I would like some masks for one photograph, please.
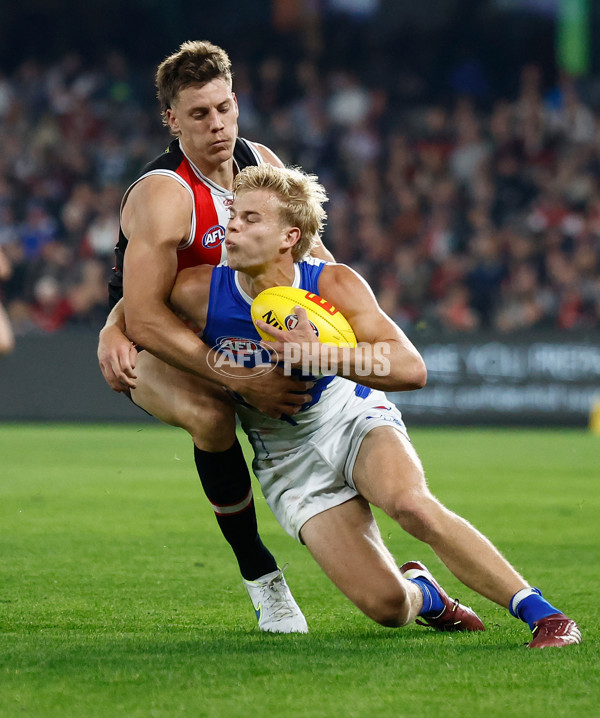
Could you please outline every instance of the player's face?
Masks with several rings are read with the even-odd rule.
[[[222,79],[215,79],[201,86],[190,86],[180,92],[172,108],[166,112],[171,130],[180,137],[184,149],[201,168],[205,165],[216,166],[231,159],[238,132],[237,122],[238,110],[236,98],[227,82]]]
[[[227,226],[225,245],[227,249],[227,258],[229,266],[233,269],[249,272],[258,268],[263,271],[297,240],[297,230],[286,225],[281,215],[281,206],[279,198],[271,191],[263,189],[237,193],[230,211],[231,217]]]

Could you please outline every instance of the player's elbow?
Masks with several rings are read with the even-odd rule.
[[[427,380],[427,369],[425,363],[422,358],[419,356],[414,358],[407,370],[405,380],[408,385],[407,388],[410,390],[415,390],[423,388],[426,384]]]
[[[147,348],[151,348],[152,342],[156,334],[151,322],[149,322],[137,316],[126,313],[126,333],[128,338],[137,345]]]
[[[420,389],[426,385],[427,377],[427,369],[425,363],[419,355],[410,357],[409,361],[403,361],[396,366],[396,371],[392,373],[390,386],[385,388],[389,391],[408,391]]]
[[[413,388],[418,390],[426,386],[427,380],[427,368],[425,363],[423,359],[419,357],[414,369],[414,374],[413,381],[414,385]]]

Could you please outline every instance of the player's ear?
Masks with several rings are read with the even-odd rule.
[[[286,235],[283,244],[284,248],[291,248],[299,242],[301,237],[301,230],[296,227],[291,227],[286,231]]]
[[[179,134],[179,128],[178,121],[176,115],[171,108],[166,110],[166,117],[168,122],[169,128],[173,134]]]

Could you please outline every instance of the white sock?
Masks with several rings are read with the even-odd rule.
[[[517,611],[518,611],[518,607],[522,600],[533,594],[541,595],[539,589],[528,587],[523,589],[522,589],[515,594],[510,601],[509,610],[512,615],[519,618]]]

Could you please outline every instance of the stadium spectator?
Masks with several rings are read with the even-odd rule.
[[[340,260],[357,266],[408,332],[437,314],[446,291],[457,297],[456,283],[465,284],[477,325],[507,332],[524,325],[570,330],[599,328],[600,276],[600,154],[598,109],[594,97],[568,76],[560,75],[554,85],[546,85],[539,65],[525,64],[515,82],[515,97],[501,96],[486,75],[486,94],[460,93],[454,73],[451,95],[441,93],[410,68],[377,74],[377,86],[370,86],[356,66],[343,69],[330,52],[290,40],[288,56],[273,53],[239,62],[236,82],[241,112],[240,129],[271,147],[287,164],[298,164],[320,176],[330,192],[329,224],[324,239]],[[52,64],[30,58],[0,77],[0,243],[12,264],[12,276],[3,283],[4,300],[17,334],[41,330],[23,317],[34,310],[34,286],[41,275],[55,273],[43,246],[56,241],[69,248],[72,268],[95,256],[109,273],[117,206],[115,196],[120,196],[148,157],[157,155],[168,142],[163,129],[153,119],[150,69],[134,66],[123,53],[109,52],[101,63],[91,66],[80,54],[69,52]],[[394,259],[407,242],[417,254],[420,276],[417,302],[413,288],[406,297],[406,272]],[[535,265],[538,301],[516,288],[528,273],[514,257],[513,241],[530,246],[527,263]],[[481,257],[484,234],[494,244],[493,278],[487,287],[492,264]],[[99,329],[97,312],[79,316],[77,326]],[[567,289],[564,263],[571,265]],[[400,290],[390,289],[395,277]],[[358,43],[356,54],[366,50]]]

